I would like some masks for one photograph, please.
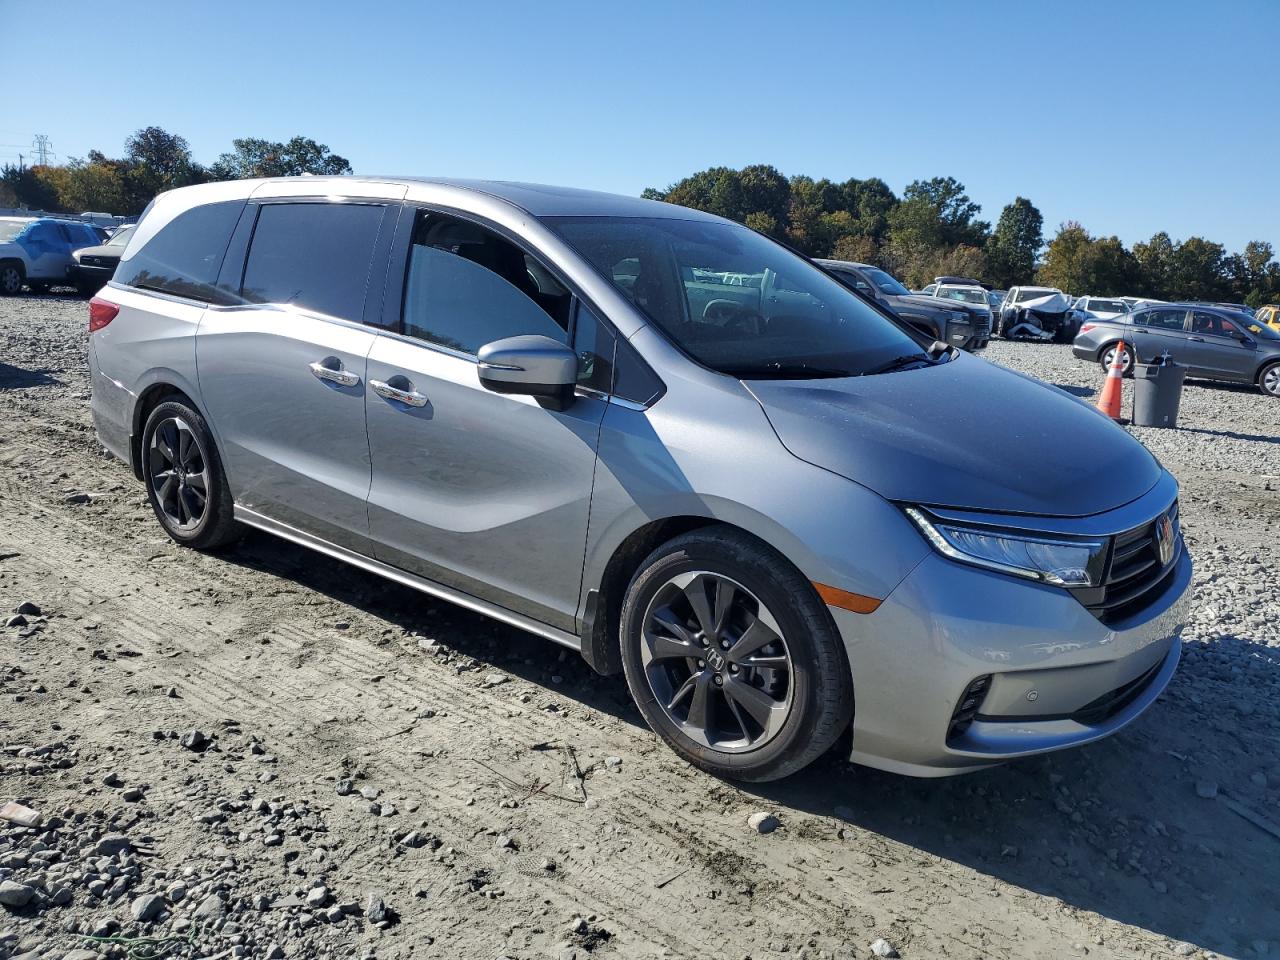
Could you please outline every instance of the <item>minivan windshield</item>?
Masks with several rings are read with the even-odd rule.
[[[900,369],[931,360],[918,343],[835,279],[786,248],[745,227],[727,223],[661,218],[613,217],[550,217],[543,220],[628,298],[683,351],[708,368],[742,379],[848,377]]]

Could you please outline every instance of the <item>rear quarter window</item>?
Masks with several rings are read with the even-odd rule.
[[[113,280],[127,285],[207,302],[213,300],[214,284],[232,232],[245,206],[245,201],[237,200],[201,205],[181,213],[162,228],[139,250],[119,265]]]
[[[241,296],[246,302],[287,305],[330,316],[360,322],[373,251],[386,209],[385,205],[331,202],[263,203],[253,233],[244,272]]]

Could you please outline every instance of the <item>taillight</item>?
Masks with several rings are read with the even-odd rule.
[[[1085,333],[1095,328],[1096,325],[1091,323],[1085,323],[1079,328],[1079,333]]]
[[[118,314],[120,309],[118,305],[94,296],[89,303],[89,332],[94,332],[107,326]]]

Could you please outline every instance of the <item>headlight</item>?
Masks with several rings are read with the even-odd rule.
[[[935,549],[951,559],[1059,586],[1097,586],[1101,581],[1108,547],[1107,540],[1053,536],[1040,537],[1023,533],[958,524],[929,517],[916,507],[905,511]]]

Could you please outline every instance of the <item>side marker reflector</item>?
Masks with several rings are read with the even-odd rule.
[[[814,587],[823,601],[828,605],[837,607],[861,614],[869,614],[875,611],[881,603],[880,599],[846,591],[819,583],[813,582]]]

